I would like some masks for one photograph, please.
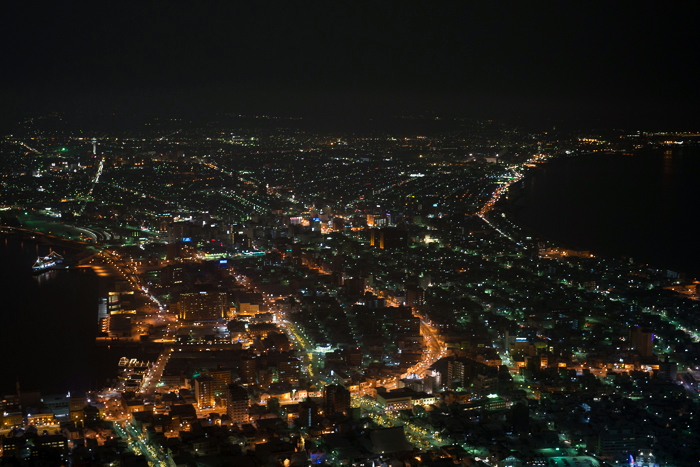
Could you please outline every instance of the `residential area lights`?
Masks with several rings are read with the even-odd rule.
[[[87,140],[31,140],[34,151],[19,143],[10,158],[14,168],[1,178],[3,218],[54,233],[67,224],[90,232],[93,241],[79,265],[94,268],[113,289],[97,343],[129,356],[105,389],[94,394],[98,406],[83,407],[82,423],[88,426],[87,412],[115,422],[114,432],[153,465],[172,465],[175,458],[255,454],[270,462],[346,464],[365,462],[422,465],[440,458],[467,465],[567,465],[598,466],[652,455],[669,465],[683,465],[696,441],[698,315],[693,286],[671,272],[567,249],[538,238],[513,222],[510,210],[529,171],[550,159],[574,157],[589,151],[590,141],[564,134],[534,134],[508,129],[489,121],[451,122],[460,129],[424,135],[329,135],[299,131],[286,126],[260,128],[244,118],[235,132],[222,121],[192,131],[182,128],[104,140],[99,157],[86,161],[75,147]],[[611,152],[624,150],[625,135],[607,147]],[[650,135],[645,144],[652,149],[661,144]],[[142,360],[130,355],[137,352],[151,356]],[[229,138],[248,131],[249,138]]]

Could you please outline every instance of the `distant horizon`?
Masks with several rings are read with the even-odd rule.
[[[64,106],[47,104],[42,108],[27,108],[22,111],[6,112],[0,118],[1,131],[9,131],[24,119],[42,117],[57,114],[68,118],[67,125],[84,125],[84,121],[94,124],[109,120],[110,124],[139,125],[140,121],[158,117],[178,119],[194,124],[218,117],[241,118],[264,118],[284,120],[317,126],[319,131],[356,131],[358,127],[373,122],[380,125],[391,123],[393,128],[400,119],[426,122],[453,121],[479,121],[490,120],[511,128],[536,133],[555,130],[568,131],[612,131],[617,130],[655,132],[700,132],[700,123],[670,119],[664,122],[641,116],[631,119],[625,124],[624,118],[562,118],[557,120],[544,116],[540,113],[525,117],[499,112],[460,111],[452,109],[426,110],[385,108],[380,110],[359,106],[354,108],[344,107],[334,111],[316,106],[269,109],[262,105],[258,109],[243,105],[226,108],[221,104],[212,107],[180,106],[172,103],[166,106],[149,105],[147,101],[133,101],[123,104],[113,104],[97,101],[104,105],[98,107],[92,99],[92,105],[81,106],[79,100]],[[406,131],[417,125],[406,122]]]

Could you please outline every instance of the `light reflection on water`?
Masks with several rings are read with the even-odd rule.
[[[117,350],[111,352],[106,348],[96,348],[94,344],[97,327],[98,281],[96,275],[88,268],[72,271],[48,271],[35,275],[31,268],[38,256],[49,254],[49,246],[37,242],[4,236],[0,246],[0,343],[0,352],[6,357],[0,379],[0,394],[14,394],[18,381],[24,390],[39,390],[44,394],[78,391],[102,386],[104,381],[116,375]],[[55,250],[66,258],[71,257],[72,251],[59,247]]]
[[[538,232],[543,236],[579,250],[590,250],[594,253],[617,257],[624,256],[657,267],[688,273],[690,278],[700,276],[700,262],[697,255],[687,247],[696,243],[696,230],[694,216],[687,215],[696,211],[696,201],[700,195],[700,148],[695,147],[677,148],[625,154],[583,156],[555,161],[537,170],[525,180],[522,191],[523,195],[518,201],[515,218]]]

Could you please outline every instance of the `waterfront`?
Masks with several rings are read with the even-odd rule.
[[[700,150],[696,148],[675,148],[671,149],[638,152],[632,155],[612,154],[598,154],[557,159],[532,172],[523,180],[518,199],[514,203],[514,217],[520,223],[538,232],[543,236],[572,248],[617,257],[624,256],[653,266],[687,273],[688,277],[700,277],[700,264],[696,247],[695,207],[700,191]]]
[[[32,274],[31,267],[38,256],[48,254],[49,247],[28,239],[1,236],[0,241],[0,295],[2,299],[0,319],[0,347],[4,359],[0,390],[4,394],[14,393],[18,380],[23,391],[40,390],[42,394],[61,393],[102,387],[107,378],[114,378],[116,370],[117,351],[105,348],[95,348],[94,342],[97,329],[97,307],[99,295],[99,284],[97,276],[88,268],[70,271],[50,271],[37,275]],[[54,250],[69,258],[78,251],[58,246]]]

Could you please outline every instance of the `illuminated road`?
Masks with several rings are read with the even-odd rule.
[[[421,378],[425,377],[428,368],[441,358],[445,357],[447,353],[447,348],[442,338],[435,327],[425,320],[421,320],[420,330],[424,340],[424,347],[423,356],[419,362],[413,367],[408,370],[402,377],[403,378],[413,374]]]
[[[405,378],[411,375],[415,375],[421,378],[425,377],[428,368],[441,358],[447,356],[447,349],[445,344],[437,329],[427,320],[422,318],[418,313],[414,312],[413,315],[421,319],[420,332],[423,339],[423,355],[420,361],[400,377]],[[384,298],[389,306],[402,306],[403,304],[396,299],[391,297],[383,291],[368,286],[367,289],[379,297]]]
[[[127,420],[123,426],[117,423],[114,423],[116,432],[123,438],[128,440],[130,449],[137,454],[143,454],[151,466],[168,467],[167,457],[162,454],[154,447],[147,443],[144,436],[136,431],[136,430]]]
[[[141,282],[141,278],[137,275],[137,266],[127,261],[123,260],[121,256],[118,252],[105,249],[98,253],[101,257],[121,275],[125,278],[133,289],[145,295],[155,306],[161,313],[165,311],[165,306],[153,295],[149,291]]]
[[[263,212],[268,208],[249,199],[244,198],[239,195],[232,193],[228,192],[226,193],[222,193],[237,200],[243,204],[254,209],[257,209]],[[219,171],[224,174],[228,175],[241,181],[246,184],[254,186],[256,185],[251,181],[243,178],[231,172],[227,172],[227,171],[217,166],[212,163],[198,160],[201,164],[212,169]]]
[[[444,438],[438,433],[429,431],[426,427],[422,427],[415,421],[407,421],[397,412],[388,412],[375,401],[365,398],[356,398],[352,400],[352,406],[361,408],[363,412],[368,414],[369,418],[380,426],[386,427],[403,426],[407,440],[417,448],[421,450],[426,450],[454,443],[448,438]]]
[[[156,390],[158,384],[169,359],[173,349],[168,347],[163,350],[158,359],[148,370],[144,376],[142,383],[141,391],[146,394],[153,394]]]

